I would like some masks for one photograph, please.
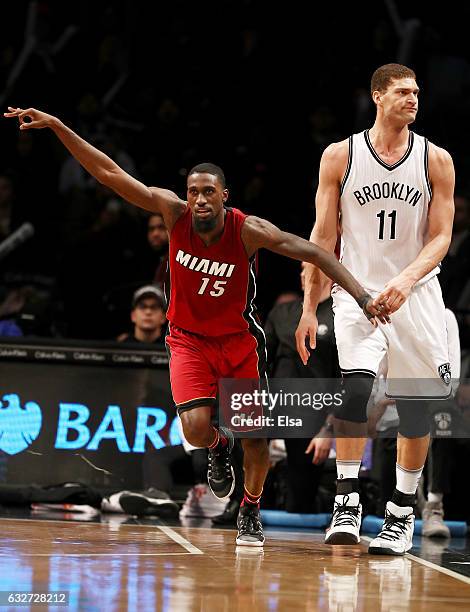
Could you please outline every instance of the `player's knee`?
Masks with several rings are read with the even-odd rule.
[[[428,402],[417,400],[410,401],[397,400],[396,405],[399,418],[399,424],[398,431],[403,437],[410,438],[416,438],[423,437],[429,434],[431,430],[431,417]]]
[[[194,409],[180,412],[180,416],[183,430],[184,436],[188,443],[197,447],[203,447],[207,445],[207,440],[210,427],[210,417],[202,411],[195,408]]]
[[[340,405],[335,407],[334,416],[339,420],[357,423],[367,423],[367,406],[372,389],[374,380],[373,375],[366,375],[362,373],[356,373],[343,376],[343,386],[342,401]]]

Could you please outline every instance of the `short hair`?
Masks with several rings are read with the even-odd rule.
[[[206,162],[207,163],[201,163],[195,166],[190,170],[188,174],[188,178],[192,175],[198,173],[207,173],[216,176],[219,180],[224,190],[226,186],[226,181],[224,173],[222,169],[218,166],[214,164]]]
[[[375,91],[383,92],[387,90],[392,80],[396,79],[409,78],[416,79],[415,71],[403,65],[394,63],[386,64],[376,69],[371,78],[371,95]]]

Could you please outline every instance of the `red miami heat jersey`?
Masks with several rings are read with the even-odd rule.
[[[255,254],[249,259],[241,238],[241,228],[247,216],[236,208],[226,208],[224,230],[219,240],[213,245],[206,246],[193,227],[191,211],[189,205],[171,230],[169,252],[170,281],[169,302],[167,317],[171,324],[193,333],[208,336],[217,336],[251,330],[256,332],[260,329],[253,300],[255,296]]]

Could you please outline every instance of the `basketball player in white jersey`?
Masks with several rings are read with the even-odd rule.
[[[362,510],[359,498],[358,478],[366,437],[366,406],[381,357],[387,352],[389,364],[388,395],[396,399],[400,422],[397,445],[396,488],[387,506],[383,529],[370,544],[369,553],[404,555],[412,546],[415,495],[428,450],[430,429],[427,400],[449,397],[451,379],[447,343],[444,306],[437,276],[440,262],[447,252],[451,237],[453,214],[454,169],[450,154],[409,130],[418,110],[418,89],[414,72],[403,65],[389,64],[378,68],[372,76],[371,92],[377,111],[375,123],[370,129],[327,147],[321,159],[319,185],[316,197],[316,220],[311,236],[312,241],[331,251],[335,249],[339,216],[341,221],[341,261],[376,298],[375,304],[388,304],[393,324],[370,329],[354,309],[354,302],[338,287],[333,289],[336,340],[347,400],[336,414],[337,458],[338,481],[332,521],[324,542],[331,544],[358,544]],[[315,313],[326,278],[317,267],[308,265],[307,270],[303,314],[296,333],[297,349],[305,364],[309,355],[305,340],[314,349],[317,324]]]

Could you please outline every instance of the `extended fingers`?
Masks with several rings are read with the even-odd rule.
[[[311,350],[316,348],[316,328],[309,328],[308,334],[309,336],[309,340]]]
[[[18,108],[12,107],[8,107],[8,112],[4,113],[4,117],[17,117],[20,124],[20,128],[25,123],[32,123],[33,117],[34,109],[30,108],[25,110],[21,108],[17,107]],[[31,120],[27,122],[25,120],[27,117]]]
[[[5,112],[4,115],[6,117],[15,117],[19,116],[20,113],[24,111],[22,110],[24,109],[12,107],[8,107],[8,112]]]
[[[305,452],[305,454],[309,454],[311,452],[315,449],[315,439],[313,438],[309,443],[309,444]]]
[[[19,130],[26,130],[32,128],[42,127],[40,118],[38,118],[37,111],[33,108],[24,109],[17,107],[8,107],[8,112],[4,112],[4,117],[9,118],[18,118],[19,122]]]
[[[302,332],[296,332],[295,336],[296,338],[296,345],[297,351],[304,365],[306,365],[309,357],[309,353],[307,349],[305,344],[306,334]]]

